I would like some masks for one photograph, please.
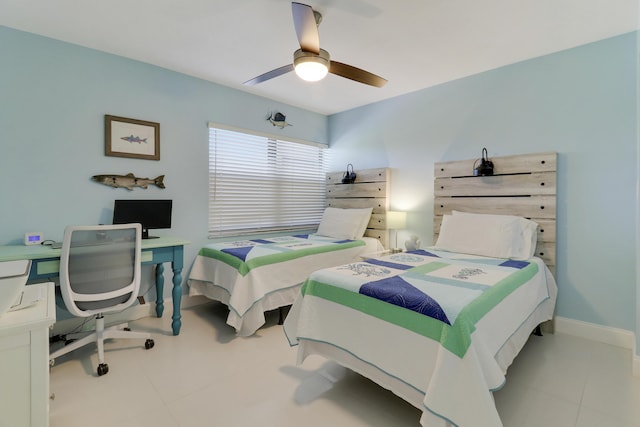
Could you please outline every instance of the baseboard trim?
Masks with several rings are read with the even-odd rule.
[[[633,353],[632,368],[633,375],[636,376],[640,377],[640,355],[638,355],[637,346],[634,345]]]
[[[608,327],[595,324],[562,317],[556,317],[555,322],[557,332],[575,336],[632,350],[635,350],[635,336],[633,332],[617,328]]]
[[[633,332],[617,328],[608,327],[571,319],[560,317],[556,317],[555,322],[557,332],[588,339],[603,343],[620,347],[631,350],[632,354],[632,372],[634,376],[640,376],[640,355],[637,354],[637,350],[635,336]]]

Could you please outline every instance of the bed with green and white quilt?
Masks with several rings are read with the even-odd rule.
[[[487,257],[427,248],[374,258],[316,271],[306,280],[284,324],[284,330],[290,345],[298,347],[298,364],[311,354],[322,355],[373,380],[422,410],[422,426],[502,427],[491,393],[504,385],[508,368],[537,325],[553,317],[557,288],[552,275],[540,258],[518,260]]]
[[[383,248],[377,239],[364,237],[357,239],[346,239],[329,237],[312,234],[284,236],[208,244],[201,248],[192,266],[188,279],[189,295],[202,295],[225,304],[230,308],[226,323],[234,327],[238,336],[248,336],[254,334],[265,322],[264,312],[291,305],[299,293],[301,285],[312,271],[357,260],[361,254],[379,251]]]

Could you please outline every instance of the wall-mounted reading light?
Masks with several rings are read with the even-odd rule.
[[[494,165],[492,161],[488,157],[487,149],[483,147],[481,158],[477,160],[474,163],[473,176],[489,176],[493,175],[494,171]],[[476,166],[479,160],[481,165]]]
[[[356,178],[356,174],[354,171],[353,165],[349,163],[347,166],[347,170],[346,171],[343,175],[342,182],[341,180],[342,184],[350,184],[354,183]]]

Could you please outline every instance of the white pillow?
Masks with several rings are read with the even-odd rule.
[[[372,208],[352,209],[347,209],[327,207],[324,213],[316,234],[323,236],[336,238],[349,239],[358,239],[362,238],[369,222],[372,210]]]
[[[499,258],[528,259],[532,257],[535,251],[537,240],[537,223],[518,216],[506,215],[476,214],[453,211],[453,215],[444,215],[441,228],[436,247],[444,250]]]
[[[452,210],[453,215],[468,215],[477,217],[480,216],[496,221],[505,222],[515,221],[519,225],[522,238],[522,257],[517,257],[520,259],[527,259],[534,256],[537,244],[537,230],[538,224],[535,222],[519,216],[491,214],[480,214],[463,212]],[[517,235],[513,238],[518,239]]]

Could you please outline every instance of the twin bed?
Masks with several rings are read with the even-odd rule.
[[[301,285],[311,272],[331,266],[357,260],[361,253],[380,251],[380,243],[376,238],[340,239],[316,235],[297,235],[211,244],[202,248],[196,258],[189,277],[190,295],[203,295],[210,299],[224,303],[229,309],[227,324],[235,328],[237,336],[251,336],[265,323],[264,312],[291,305],[300,291]]]
[[[331,173],[327,175],[327,208],[316,233],[217,243],[207,245],[200,250],[191,269],[188,280],[190,295],[204,295],[210,299],[224,303],[229,309],[227,324],[234,327],[238,336],[252,336],[265,322],[264,312],[291,305],[300,291],[301,285],[313,271],[358,260],[364,254],[379,252],[387,245],[388,237],[385,220],[389,202],[389,168],[358,170],[356,182],[342,185],[342,173]]]
[[[425,426],[502,426],[491,394],[505,383],[507,369],[527,341],[532,331],[544,322],[551,329],[557,291],[552,272],[555,267],[556,153],[494,157],[495,176],[473,177],[474,160],[435,164],[434,247],[370,258],[362,257],[309,272],[301,288],[297,285],[288,289],[295,300],[283,325],[290,345],[298,347],[298,363],[310,355],[321,355],[357,372],[390,390],[422,411],[421,424]],[[216,295],[224,303],[224,296]]]
[[[316,271],[307,279],[284,324],[285,333],[291,345],[298,346],[298,364],[311,354],[323,356],[365,376],[404,399],[422,411],[421,422],[423,426],[493,427],[502,425],[491,394],[505,383],[507,369],[537,326],[553,318],[557,291],[552,272],[555,266],[556,153],[494,158],[495,176],[473,177],[474,160],[435,164],[434,215],[435,246]]]

